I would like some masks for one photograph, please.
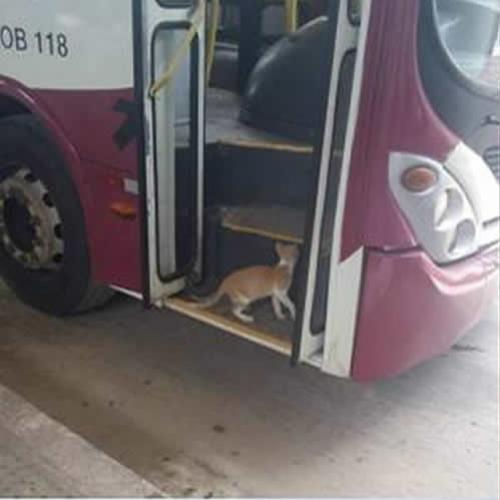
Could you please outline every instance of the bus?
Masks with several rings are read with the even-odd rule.
[[[150,307],[166,308],[286,355],[292,365],[309,364],[328,374],[364,382],[394,376],[446,350],[480,319],[498,291],[499,244],[500,4],[495,0],[88,0],[3,0],[0,24],[0,275],[21,301],[48,314],[61,316],[79,313],[104,305],[114,293],[128,294]],[[295,245],[299,254],[289,292],[297,313],[294,318],[277,319],[268,299],[250,305],[255,321],[249,324],[233,316],[225,301],[209,309],[198,305],[232,271],[254,265],[276,266],[275,243]]]

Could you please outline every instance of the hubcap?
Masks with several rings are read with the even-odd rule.
[[[61,220],[48,191],[42,182],[34,177],[30,170],[24,167],[18,169],[12,174],[0,180],[0,244],[8,254],[27,268],[38,270],[42,269],[53,270],[58,269],[61,265],[64,253],[64,245]]]

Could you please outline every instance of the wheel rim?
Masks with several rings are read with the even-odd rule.
[[[26,268],[36,270],[56,270],[61,267],[64,255],[64,246],[62,221],[46,186],[26,167],[16,168],[9,176],[0,179],[0,244],[7,253]]]

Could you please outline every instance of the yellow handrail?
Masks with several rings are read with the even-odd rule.
[[[299,0],[284,0],[285,4],[285,17],[286,29],[289,34],[297,30],[298,26],[298,4]]]
[[[180,64],[190,48],[191,44],[197,33],[203,18],[203,10],[205,7],[205,2],[202,0],[198,8],[192,18],[191,25],[178,49],[175,52],[172,59],[159,79],[151,85],[149,92],[150,98],[155,98],[157,93],[168,84],[173,77]]]
[[[220,17],[220,0],[211,0],[211,6],[210,27],[207,36],[206,53],[207,51],[206,60],[206,83],[208,87],[210,79],[214,60],[215,54],[216,43]]]

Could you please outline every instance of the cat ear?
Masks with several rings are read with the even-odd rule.
[[[274,246],[275,248],[276,253],[280,256],[281,256],[283,249],[283,244],[281,243],[282,242],[276,241]]]

